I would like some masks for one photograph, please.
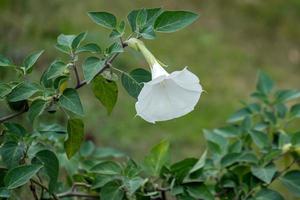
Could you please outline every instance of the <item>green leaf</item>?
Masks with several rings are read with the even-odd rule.
[[[10,191],[8,189],[4,187],[0,187],[0,198],[5,198],[5,199],[10,197]]]
[[[65,63],[61,61],[55,60],[55,61],[51,63],[47,72],[47,80],[54,79],[60,76],[64,75],[64,73],[68,67],[69,66],[65,64]]]
[[[112,111],[117,101],[118,95],[118,88],[116,82],[107,80],[101,76],[98,76],[93,80],[92,85],[92,89],[95,96],[103,105],[107,110],[107,111],[109,115]]]
[[[151,73],[148,71],[141,68],[139,68],[130,72],[130,74],[124,73],[123,73],[121,78],[122,84],[125,89],[128,93],[128,94],[137,99],[138,96],[140,92],[143,87],[143,83],[151,81]]]
[[[274,86],[274,83],[272,79],[265,73],[261,71],[260,71],[258,75],[258,80],[257,85],[256,87],[258,91],[265,95],[268,95],[272,90]]]
[[[47,174],[50,179],[48,188],[50,192],[53,192],[56,186],[58,177],[59,169],[59,162],[56,156],[56,154],[51,151],[47,150],[41,150],[43,151],[39,151],[35,156],[43,166],[45,169]]]
[[[17,188],[27,183],[42,167],[42,165],[25,165],[17,167],[16,167],[10,170],[9,170],[4,179],[5,186],[9,189],[9,190]]]
[[[36,99],[38,100],[33,101],[28,111],[28,119],[33,123],[36,117],[37,117],[42,114],[44,110],[45,110],[47,105],[47,101],[40,99]]]
[[[113,181],[119,178],[117,176],[107,175],[102,175],[98,174],[95,176],[95,180],[94,180],[92,185],[92,189],[97,189],[101,188],[108,183]]]
[[[83,32],[79,34],[73,39],[73,40],[71,45],[72,49],[77,49],[83,40],[86,38],[87,32]]]
[[[16,166],[18,166],[20,161],[23,157],[25,152],[25,147],[22,143],[18,144],[17,142],[10,141],[5,143],[0,147],[0,154],[5,165],[9,168]]]
[[[187,190],[188,194],[192,197],[196,199],[197,199],[214,200],[215,198],[214,197],[205,185],[200,185],[200,186],[195,184],[194,185],[188,186],[186,190]]]
[[[101,162],[92,167],[90,170],[92,172],[104,175],[121,175],[122,171],[122,169],[120,165],[113,161],[104,161],[102,162]]]
[[[135,192],[141,187],[145,184],[146,180],[142,178],[138,177],[134,177],[134,178],[127,180],[125,183],[126,188],[130,196],[134,195]]]
[[[207,151],[205,151],[202,155],[200,159],[198,161],[189,172],[189,174],[193,173],[201,169],[205,166],[207,155]]]
[[[63,94],[59,99],[59,105],[64,108],[73,113],[80,116],[83,116],[84,114],[83,108],[81,103],[80,98],[76,90],[71,88],[67,88],[69,89],[64,90]]]
[[[285,102],[297,99],[298,98],[300,98],[300,91],[298,90],[281,90],[277,92],[276,91],[275,98],[276,98],[276,102]]]
[[[145,9],[147,14],[146,23],[145,22],[144,26],[138,28],[144,29],[142,28],[146,27],[152,27],[153,29],[153,25],[158,16],[162,13],[162,9],[160,8],[152,8],[150,9]],[[131,11],[127,17],[128,20],[130,24],[132,30],[134,33],[137,29],[137,16],[140,11],[144,9],[138,9],[140,10],[135,10]]]
[[[86,52],[95,53],[101,53],[101,49],[97,44],[93,43],[88,43],[90,44],[87,44],[81,47],[76,50],[76,53]]]
[[[229,123],[234,123],[244,120],[247,116],[251,115],[251,112],[246,108],[245,108],[238,110],[238,111],[231,115],[227,121]]]
[[[103,26],[107,28],[112,29],[116,27],[117,21],[116,17],[112,14],[107,12],[89,12],[88,14],[91,19],[97,24]]]
[[[175,163],[174,164],[170,166],[170,170],[172,174],[176,179],[177,182],[185,182],[183,183],[189,182],[189,175],[191,174],[190,172],[194,165],[195,166],[197,162],[197,159],[193,158],[187,158],[185,159]]]
[[[70,159],[73,155],[79,151],[82,141],[83,143],[84,137],[84,124],[82,120],[80,119],[69,119],[68,122],[67,130],[68,134],[68,137],[64,144],[64,147],[68,158]]]
[[[264,148],[268,146],[269,146],[269,140],[267,134],[266,134],[263,132],[258,131],[254,130],[252,130],[251,132],[250,130],[250,135],[254,143],[260,148]]]
[[[122,44],[120,42],[116,42],[114,43],[107,49],[107,53],[110,54],[119,53],[124,52],[124,50]]]
[[[9,84],[4,83],[0,83],[0,99],[1,99],[8,95],[12,90],[12,89]]]
[[[167,164],[169,161],[170,154],[169,150],[169,146],[170,146],[169,142],[165,140],[164,140],[160,142],[160,143],[153,147],[150,153],[145,159],[145,166],[150,174],[155,176],[159,175],[160,172],[163,166]]]
[[[198,15],[194,13],[187,11],[164,11],[156,20],[154,26],[155,31],[168,33],[177,31],[193,23],[198,17]]]
[[[144,27],[147,21],[147,13],[146,9],[142,9],[138,11],[136,19],[136,23],[137,27]]]
[[[23,83],[18,84],[7,97],[8,101],[11,102],[15,102],[28,99],[29,98],[39,91],[39,89],[37,85],[33,83],[25,82],[21,82]]]
[[[88,82],[86,83],[90,83],[94,78],[105,66],[105,61],[100,59],[96,57],[88,57],[85,61],[82,66],[83,70],[83,72],[85,79]]]
[[[153,27],[149,26],[145,28],[140,31],[142,37],[146,39],[154,39],[156,37]]]
[[[42,54],[43,54],[44,50],[40,50],[42,51],[34,52],[34,53],[30,55],[26,58],[25,59],[23,63],[25,70],[26,73],[30,73],[32,70],[33,65],[34,65]]]
[[[72,48],[72,44],[74,40],[76,37],[76,35],[70,35],[60,34],[57,39],[57,43],[62,46],[65,47],[69,48],[70,51]]]
[[[251,167],[251,171],[254,176],[268,184],[270,184],[272,182],[273,178],[275,175],[277,171],[276,166],[273,164],[271,164],[265,167],[263,167],[255,166]]]
[[[14,65],[11,60],[0,54],[0,67],[13,67]]]
[[[290,110],[291,116],[294,117],[300,118],[300,104],[295,104],[297,105],[293,105]]]
[[[125,193],[121,188],[121,187],[122,186],[115,182],[111,182],[107,184],[101,189],[100,196],[100,198],[98,199],[105,200],[123,200]]]
[[[276,191],[266,188],[261,189],[259,192],[257,192],[254,198],[254,200],[284,200],[284,198],[281,194]]]
[[[289,191],[295,195],[295,196],[300,197],[300,171],[298,170],[293,170],[288,172],[284,175],[284,176],[280,178],[281,181]]]
[[[87,157],[92,155],[92,154],[95,150],[96,149],[94,143],[91,141],[87,141],[81,146],[80,151],[80,155],[84,157]]]

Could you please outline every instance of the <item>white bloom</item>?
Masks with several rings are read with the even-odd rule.
[[[165,70],[148,50],[140,40],[135,39],[131,39],[128,41],[128,45],[142,52],[150,66],[152,74],[152,80],[144,84],[144,86],[139,95],[135,107],[136,107],[137,115],[149,122],[154,123],[157,121],[164,121],[180,117],[192,111],[199,100],[202,90],[198,77],[191,72],[186,67],[182,70],[173,72],[170,74]]]

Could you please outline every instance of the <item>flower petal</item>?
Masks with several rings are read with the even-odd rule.
[[[190,75],[188,69],[187,72],[183,70],[175,76],[171,78],[168,76],[162,76],[151,81],[145,84],[138,98],[136,105],[137,114],[147,121],[153,123],[157,121],[163,121],[172,119],[177,118],[186,114],[192,111],[197,103],[201,95],[202,87],[193,79],[186,80],[185,78]],[[190,83],[190,86],[187,85]],[[185,80],[186,82],[182,82]],[[188,88],[192,87],[192,89]]]

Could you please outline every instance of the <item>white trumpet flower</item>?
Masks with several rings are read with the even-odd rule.
[[[134,38],[127,40],[127,44],[131,47],[141,52],[147,61],[149,63],[152,75],[152,80],[144,84],[144,86],[139,95],[135,106],[138,116],[149,122],[154,123],[158,121],[164,121],[180,117],[194,110],[203,90],[196,75],[189,71],[186,66],[183,70],[173,72],[170,74],[163,68],[159,62],[151,53],[140,40]]]

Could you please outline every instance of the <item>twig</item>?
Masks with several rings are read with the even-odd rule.
[[[37,195],[35,186],[32,181],[29,182],[31,182],[30,186],[29,186],[35,200],[39,200],[38,195]]]
[[[19,111],[3,117],[1,118],[0,119],[0,124],[5,122],[6,121],[7,121],[16,117],[26,112],[27,110],[29,110],[24,107],[23,109]]]
[[[58,196],[57,196],[53,193],[51,193],[47,187],[37,181],[33,179],[30,179],[31,181],[45,190],[52,196],[54,200],[59,200]]]
[[[75,197],[83,197],[91,199],[95,199],[99,200],[100,199],[99,195],[96,195],[84,193],[78,192],[68,191],[63,193],[57,194],[58,199],[59,198]]]

